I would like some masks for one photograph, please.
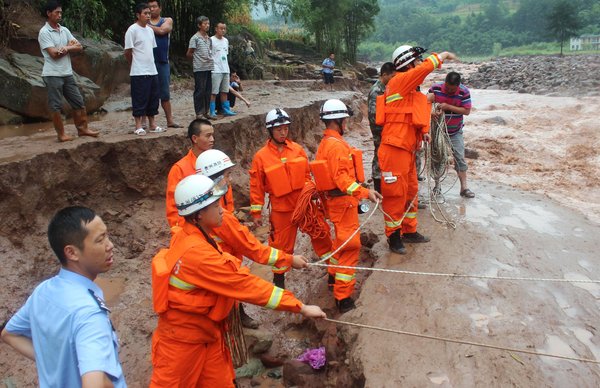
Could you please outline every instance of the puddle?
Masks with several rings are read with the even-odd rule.
[[[582,259],[580,260],[578,260],[578,262],[579,266],[587,270],[588,271],[592,271],[593,268],[591,263],[589,261]]]
[[[452,386],[449,379],[447,375],[441,372],[429,372],[427,375],[428,379],[434,384],[439,385],[443,387],[452,387]]]
[[[469,314],[469,316],[473,322],[474,326],[483,330],[487,334],[489,334],[489,330],[488,326],[490,322],[490,319],[497,318],[503,315],[498,311],[497,306],[491,306],[489,314],[475,313]]]
[[[600,285],[597,283],[571,283],[572,285],[585,290],[589,292],[595,299],[600,299]],[[576,273],[567,273],[564,275],[564,279],[571,280],[591,280],[590,278],[584,275]]]
[[[121,296],[125,289],[125,278],[118,277],[114,278],[103,278],[97,277],[95,282],[103,291],[105,301],[108,307],[112,307],[118,304]]]
[[[543,348],[537,350],[540,352],[557,355],[572,357],[578,357],[578,356],[569,345],[557,336],[553,335],[546,335],[546,340]],[[558,362],[564,362],[567,360],[562,360],[550,357],[541,356],[542,361],[548,364],[554,365]]]
[[[577,315],[577,309],[569,304],[565,296],[561,293],[557,291],[551,291],[552,294],[558,306],[563,310],[566,315],[572,318],[576,317]]]
[[[580,342],[586,346],[593,355],[595,360],[600,360],[600,348],[593,343],[592,342],[592,338],[595,336],[591,332],[585,329],[581,328],[570,328],[573,332],[575,336]],[[587,356],[582,356],[585,357]]]

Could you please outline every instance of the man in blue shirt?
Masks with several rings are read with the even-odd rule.
[[[334,76],[335,60],[335,55],[334,53],[330,53],[329,57],[324,59],[323,63],[322,64],[323,69],[322,70],[325,85],[329,84],[330,86],[330,90],[333,90]]]
[[[22,308],[9,320],[1,334],[2,340],[20,353],[36,362],[40,387],[127,387],[118,356],[118,341],[103,300],[103,292],[93,281],[97,275],[108,271],[113,263],[113,245],[108,236],[106,225],[92,210],[84,207],[67,207],[56,214],[48,226],[48,240],[62,266],[59,274],[43,282],[35,289]]]

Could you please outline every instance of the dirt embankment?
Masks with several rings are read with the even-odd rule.
[[[471,74],[465,82],[470,87],[480,89],[503,89],[512,90],[522,93],[527,93],[557,96],[600,96],[600,81],[597,76],[600,71],[600,55],[582,55],[554,56],[528,56],[504,58],[500,58],[481,65],[476,73]]]

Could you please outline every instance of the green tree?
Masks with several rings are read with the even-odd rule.
[[[563,45],[565,40],[571,37],[577,36],[578,31],[581,29],[581,21],[578,15],[578,10],[575,4],[568,0],[559,0],[551,9],[547,18],[547,27],[549,34],[560,42],[560,55],[563,56]]]

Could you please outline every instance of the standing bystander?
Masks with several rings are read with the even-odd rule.
[[[464,124],[463,115],[469,115],[471,110],[471,98],[469,89],[461,83],[461,77],[459,73],[450,71],[447,75],[444,83],[435,83],[429,90],[428,97],[429,101],[437,103],[437,109],[434,115],[438,117],[443,113],[452,148],[454,159],[454,166],[460,181],[460,196],[468,198],[474,198],[475,194],[467,187],[467,165],[465,161],[465,151],[463,133]],[[434,192],[440,192],[439,181],[435,182]]]
[[[214,65],[214,69],[212,75],[212,92],[210,106],[210,115],[214,117],[216,108],[216,101],[217,95],[220,95],[220,99],[223,109],[224,116],[232,116],[236,114],[231,109],[227,95],[229,91],[230,79],[230,71],[228,61],[228,56],[229,44],[228,39],[224,36],[226,32],[226,24],[222,22],[218,22],[215,28],[215,35],[211,37],[212,45],[212,53]]]
[[[134,132],[137,135],[145,135],[146,131],[142,128],[142,119],[144,115],[148,117],[150,132],[157,133],[164,132],[164,129],[156,125],[155,117],[158,113],[159,97],[159,86],[158,73],[154,61],[153,47],[157,47],[153,31],[148,25],[151,15],[149,6],[145,3],[139,3],[135,8],[136,22],[129,27],[125,35],[125,56],[130,65],[130,76],[132,108],[136,128]]]
[[[70,57],[70,52],[79,52],[83,50],[82,46],[73,36],[67,28],[59,24],[62,19],[62,6],[56,1],[49,1],[45,7],[47,22],[39,31],[38,40],[44,60],[42,75],[43,80],[47,88],[49,106],[54,127],[60,142],[69,141],[73,138],[65,134],[64,124],[61,116],[62,98],[64,97],[72,108],[74,121],[79,136],[86,136],[97,137],[100,133],[89,129],[85,104],[81,93],[74,80]]]
[[[195,20],[199,31],[191,37],[186,55],[193,60],[193,70],[195,83],[193,96],[196,118],[199,119],[203,116],[208,119],[216,119],[215,111],[209,111],[211,100],[212,85],[211,74],[214,68],[214,64],[212,54],[212,41],[208,34],[210,26],[209,18],[205,16],[200,16]]]
[[[161,17],[161,6],[159,0],[152,0],[147,2],[151,13],[151,17],[148,25],[154,31],[156,44],[157,46],[153,49],[155,65],[157,69],[159,81],[159,95],[160,103],[165,113],[167,123],[167,127],[176,128],[182,128],[182,126],[176,123],[173,118],[172,109],[170,101],[170,71],[169,56],[170,34],[173,28],[173,21],[171,17]]]
[[[109,311],[103,299],[103,292],[94,281],[98,274],[107,272],[113,264],[113,245],[109,238],[106,225],[92,210],[84,207],[68,207],[58,212],[49,224],[48,235],[49,242],[62,267],[58,274],[37,286],[24,305],[8,322],[2,333],[2,340],[26,357],[36,361],[40,387],[127,387],[118,356],[118,340],[109,316]]]
[[[333,90],[334,78],[335,59],[335,55],[332,51],[329,56],[330,57],[325,58],[322,64],[323,69],[322,70],[325,85],[330,84],[330,90]]]

